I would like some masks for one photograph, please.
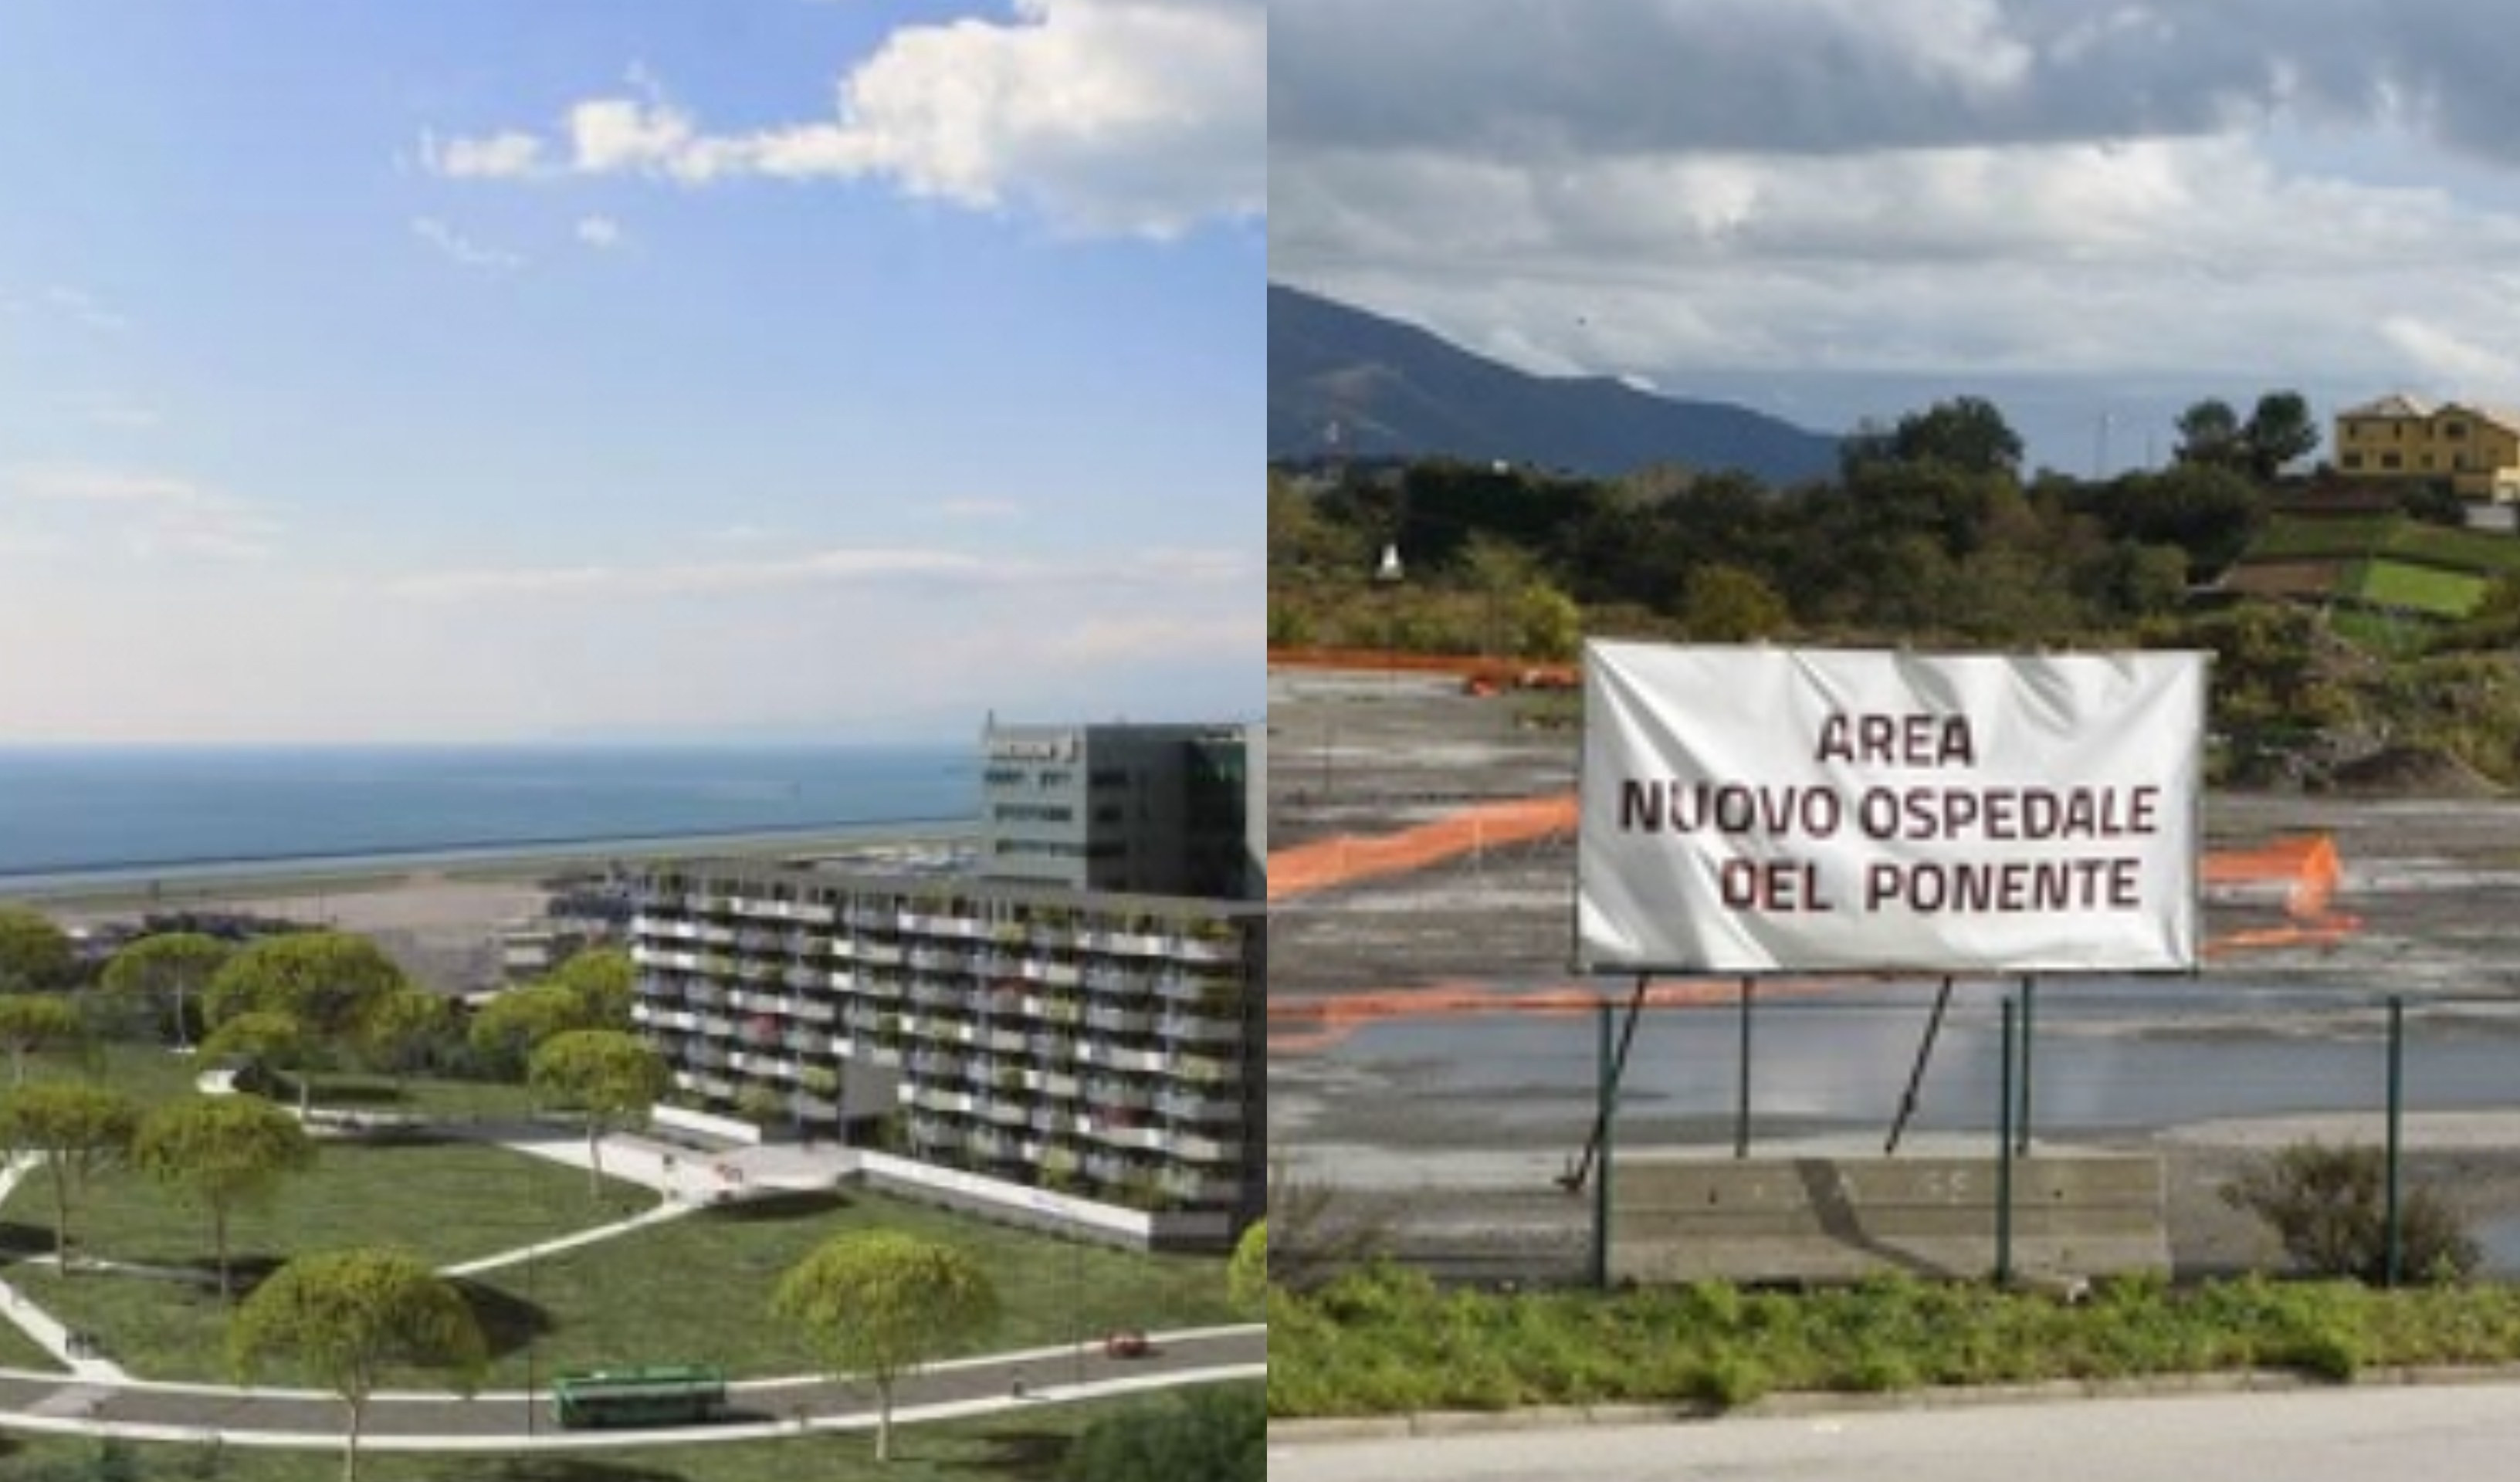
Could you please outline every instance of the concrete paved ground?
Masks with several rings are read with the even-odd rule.
[[[1831,1414],[1783,1418],[1473,1433],[1388,1440],[1288,1444],[1273,1437],[1268,1467],[1273,1482],[2368,1482],[2388,1478],[2422,1478],[2426,1482],[2502,1482],[2520,1455],[2520,1385],[2500,1382],[2463,1386],[2330,1389],[2103,1401],[2074,1400],[1948,1410]]]

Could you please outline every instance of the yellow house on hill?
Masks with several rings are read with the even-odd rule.
[[[2455,403],[2433,404],[2411,396],[2392,395],[2337,414],[2335,444],[2339,472],[2351,478],[2446,482],[2462,498],[2499,503],[2520,502],[2520,412]]]

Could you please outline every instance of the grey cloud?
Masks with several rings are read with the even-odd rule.
[[[1404,150],[1535,159],[1580,155],[1719,151],[1804,154],[2178,136],[2212,132],[2282,109],[2314,122],[2390,119],[2491,157],[2520,157],[2520,91],[2510,87],[2520,42],[2504,9],[2482,0],[2231,0],[2101,6],[2086,0],[1644,0],[1641,3],[1536,3],[1526,0],[1281,0],[1272,7],[1270,112],[1273,148]]]

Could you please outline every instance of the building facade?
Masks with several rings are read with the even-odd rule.
[[[1130,725],[1045,726],[992,724],[984,735],[977,870],[984,877],[1091,890],[1253,900],[1265,895],[1264,810],[1253,804],[1265,743],[1246,727]]]
[[[2463,499],[2506,504],[2520,498],[2520,415],[2456,403],[2439,404],[2396,394],[2337,414],[2335,443],[2338,471],[2350,478],[2445,483]]]
[[[871,877],[789,864],[728,860],[662,867],[646,877],[633,926],[637,1023],[667,1059],[685,1099],[709,1110],[767,1109],[800,1132],[878,1146],[921,1164],[977,1178],[1014,1195],[1028,1189],[1152,1215],[1152,1243],[1205,1244],[1230,1238],[1265,1206],[1265,907],[1257,903],[1093,892],[998,880]],[[1025,765],[1065,766],[1053,747]]]

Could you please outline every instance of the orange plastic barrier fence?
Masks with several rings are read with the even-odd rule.
[[[1408,874],[1479,850],[1574,832],[1578,798],[1566,793],[1475,806],[1424,825],[1382,835],[1341,835],[1275,852],[1270,857],[1269,899],[1274,902],[1339,885]],[[2330,908],[2344,874],[2332,837],[2322,834],[2279,839],[2255,848],[2210,851],[2200,870],[2207,889],[2245,897],[2263,889],[2287,919],[2286,923],[2226,932],[2203,946],[2209,958],[2239,950],[2330,945],[2355,933],[2361,922]],[[1336,1044],[1362,1024],[1386,1019],[1504,1011],[1545,1012],[1588,1010],[1599,999],[1599,989],[1574,984],[1518,993],[1503,993],[1474,983],[1456,982],[1414,988],[1374,990],[1271,1004],[1269,1047],[1273,1054],[1311,1054]],[[1650,1007],[1681,1007],[1717,1001],[1732,991],[1730,983],[1681,980],[1653,985],[1645,1000]]]
[[[1273,852],[1268,859],[1268,898],[1273,903],[1337,885],[1412,873],[1467,853],[1573,832],[1577,814],[1577,795],[1570,793],[1473,806],[1432,823],[1382,835],[1339,835]]]

